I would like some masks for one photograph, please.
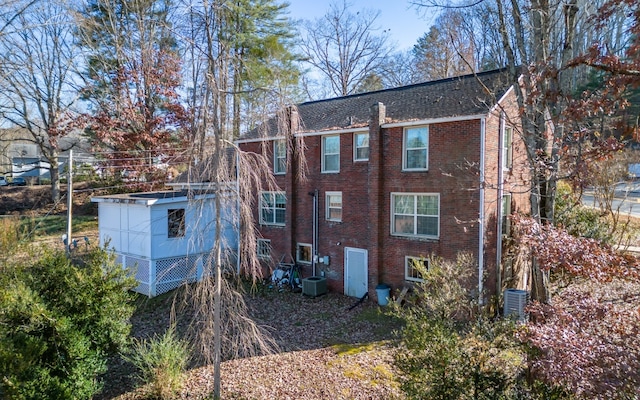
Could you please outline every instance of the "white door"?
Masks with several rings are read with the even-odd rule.
[[[359,298],[363,296],[368,290],[368,254],[366,249],[362,249],[345,247],[344,260],[344,286],[346,295]]]

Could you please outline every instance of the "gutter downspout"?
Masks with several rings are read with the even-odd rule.
[[[485,214],[484,208],[485,206],[485,166],[486,146],[485,142],[486,134],[486,117],[484,117],[479,121],[481,122],[480,143],[480,162],[479,195],[479,227],[478,260],[478,303],[481,307],[484,303],[483,294],[484,256],[484,236]]]
[[[501,269],[502,249],[503,237],[502,239],[503,225],[503,217],[504,177],[504,148],[505,114],[503,111],[501,114],[499,128],[499,139],[498,144],[499,148],[498,157],[498,189],[497,196],[498,202],[496,208],[497,221],[496,244],[496,256],[497,286],[498,294],[499,296],[502,290]]]
[[[309,192],[309,195],[313,195],[313,206],[312,229],[312,276],[316,277],[316,266],[318,258],[318,194],[319,196],[318,189],[315,189],[314,192]]]
[[[237,212],[238,223],[237,230],[237,254],[236,259],[237,267],[237,273],[239,277],[241,270],[241,222],[241,208],[239,194],[239,180],[240,176],[239,173],[240,163],[240,159],[239,150],[236,150],[236,182],[235,184]]]

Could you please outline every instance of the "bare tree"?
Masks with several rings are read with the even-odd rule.
[[[269,106],[260,111],[286,110],[289,77],[291,71],[282,71],[287,64],[286,37],[273,34],[270,38],[272,49],[280,51],[281,58],[274,52],[264,51],[270,57],[261,57],[261,38],[274,18],[282,19],[283,7],[270,0],[243,0],[232,5],[223,0],[204,0],[196,3],[190,2],[183,4],[185,13],[177,28],[185,41],[190,84],[191,130],[193,147],[190,152],[192,159],[187,174],[190,181],[215,194],[213,230],[215,234],[214,248],[205,267],[204,280],[196,285],[184,297],[195,310],[191,326],[191,332],[204,361],[214,366],[214,398],[220,398],[220,371],[223,358],[253,355],[273,351],[274,343],[257,324],[248,317],[238,282],[240,275],[247,276],[250,285],[262,276],[262,268],[257,258],[257,232],[253,217],[258,194],[265,183],[275,188],[270,160],[260,155],[242,153],[235,145],[233,141],[242,124],[240,120],[243,110],[257,111],[254,104],[247,104],[245,94],[249,93],[271,101]],[[238,266],[230,262],[224,250],[233,244],[224,242],[223,226],[225,221],[232,221],[239,227]],[[281,116],[282,126],[271,127],[290,136],[291,128],[285,115]],[[275,63],[276,76],[260,73],[257,68],[262,63],[262,68],[269,69],[270,63]],[[248,20],[255,26],[263,26],[266,30],[237,28],[246,26]],[[264,82],[276,82],[273,89],[267,90]],[[258,43],[256,48],[245,47],[251,43]],[[259,121],[267,120],[264,113]]]
[[[70,11],[64,1],[30,3],[28,9],[21,3],[14,4],[17,8],[10,12],[4,13],[4,34],[0,36],[0,111],[3,118],[28,134],[27,140],[36,146],[48,164],[51,178],[51,197],[56,203],[60,197],[58,158],[60,153],[68,148],[63,148],[61,139],[68,136],[79,127],[76,110],[78,95],[74,80],[78,52],[74,45],[72,34],[74,26]]]
[[[300,42],[300,48],[308,63],[313,67],[313,71],[326,79],[334,95],[341,96],[353,93],[368,77],[380,67],[390,53],[390,49],[388,45],[388,33],[379,29],[375,24],[380,13],[369,10],[364,10],[354,13],[350,12],[350,4],[345,0],[341,3],[332,3],[328,12],[322,17],[306,24]]]

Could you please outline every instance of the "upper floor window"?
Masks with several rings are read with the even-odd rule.
[[[369,156],[369,133],[354,133],[354,161],[364,161],[368,160]]]
[[[342,192],[326,192],[326,219],[332,221],[342,221]]]
[[[421,127],[405,128],[403,140],[403,170],[412,171],[426,171],[428,168],[428,126],[423,126]]]
[[[185,209],[168,209],[168,237],[170,238],[185,237]]]
[[[513,127],[505,127],[503,133],[502,163],[503,170],[511,170],[513,163]]]
[[[501,233],[508,236],[510,233],[510,224],[511,206],[511,202],[512,198],[511,194],[504,194],[502,198],[502,228],[501,226],[502,231]]]
[[[260,223],[267,225],[285,225],[286,197],[284,192],[262,192],[260,199]]]
[[[274,147],[273,151],[274,157],[273,163],[274,167],[274,174],[282,174],[286,173],[287,162],[286,155],[287,151],[286,144],[285,140],[274,140]]]
[[[391,224],[391,234],[399,236],[412,236],[430,238],[439,238],[439,194],[421,194],[399,193],[392,193],[391,198],[392,219]]]
[[[335,135],[331,136],[322,136],[322,172],[339,172],[340,168],[340,135]]]
[[[428,272],[429,263],[427,258],[419,257],[405,256],[405,280],[409,281],[420,282],[424,281],[424,273]]]

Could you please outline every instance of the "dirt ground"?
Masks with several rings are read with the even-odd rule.
[[[51,197],[51,187],[47,185],[35,185],[31,186],[16,187],[14,186],[4,186],[0,187],[0,215],[28,215],[35,216],[52,215],[66,213],[67,207],[67,189],[66,185],[61,185],[61,200],[56,204]],[[90,198],[94,193],[86,183],[74,184],[73,205],[73,215],[97,215],[97,205],[90,202]]]

